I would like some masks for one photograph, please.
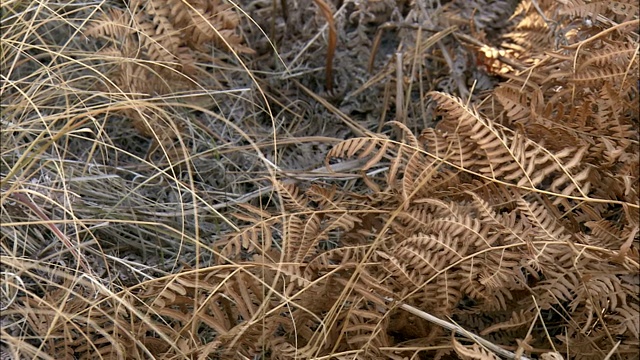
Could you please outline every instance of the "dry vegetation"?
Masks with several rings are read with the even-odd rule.
[[[31,1],[7,0],[1,4],[2,121],[0,322],[2,359],[635,359],[640,354],[639,115],[639,22],[637,1],[587,0],[273,0]]]

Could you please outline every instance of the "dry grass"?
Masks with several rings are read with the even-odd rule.
[[[0,314],[2,359],[217,359],[383,359],[528,357],[533,358],[627,359],[638,355],[638,312],[638,113],[629,104],[637,101],[638,58],[637,13],[625,16],[607,7],[598,10],[600,27],[584,30],[573,22],[589,16],[542,0],[539,4],[566,34],[549,30],[532,4],[526,8],[505,0],[476,12],[465,2],[415,4],[403,1],[327,2],[334,17],[327,25],[327,8],[317,9],[311,1],[153,1],[156,17],[142,3],[71,2],[4,1],[1,6],[1,235]],[[525,121],[546,117],[554,126],[565,120],[562,109],[536,109],[536,100],[569,104],[568,82],[601,95],[600,112],[579,124],[547,131]],[[514,144],[508,151],[481,158],[479,146],[462,120],[483,122],[496,114],[486,127],[501,142]],[[575,79],[563,66],[582,59],[580,51],[599,53],[587,39],[606,36],[612,44],[628,42],[580,65],[588,79]],[[338,42],[334,60],[327,46],[329,25],[337,27]],[[562,152],[575,132],[575,146],[591,141],[588,150]],[[529,28],[511,27],[527,16],[539,20]],[[508,222],[487,248],[477,244]],[[457,248],[454,240],[465,228],[468,243]],[[555,42],[572,41],[563,58]],[[588,179],[579,176],[586,167],[601,169]],[[438,249],[432,263],[423,252],[426,246]],[[488,43],[507,45],[502,53],[482,46]],[[513,95],[518,87],[531,88],[517,101]],[[538,118],[521,103],[545,115]],[[592,67],[609,69],[601,73],[590,73]],[[620,104],[620,112],[603,104]],[[515,159],[525,164],[513,170]]]

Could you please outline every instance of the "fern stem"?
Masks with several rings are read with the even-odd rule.
[[[498,354],[509,359],[530,360],[528,357],[522,356],[519,357],[515,354],[496,345],[481,337],[470,332],[459,326],[443,320],[407,304],[400,304],[400,308],[423,319],[466,337],[472,340]],[[392,299],[386,298],[387,301],[392,301]]]

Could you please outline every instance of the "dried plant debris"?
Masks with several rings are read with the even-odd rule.
[[[627,1],[566,1],[244,0],[132,0],[121,2],[70,4],[12,2],[2,5],[2,69],[1,256],[2,358],[120,359],[635,359],[640,345],[640,126],[638,106],[638,5]]]
[[[176,98],[176,94],[182,93],[188,95],[191,90],[210,89],[217,84],[206,79],[211,76],[196,64],[203,61],[217,61],[208,54],[215,48],[228,50],[236,54],[253,54],[253,50],[244,44],[238,30],[240,23],[239,15],[232,5],[219,0],[189,1],[158,0],[149,2],[129,1],[126,8],[110,8],[90,23],[84,32],[85,36],[107,40],[108,45],[98,52],[108,58],[117,59],[116,64],[109,73],[106,85],[110,92],[126,97],[133,105],[123,110],[123,115],[130,120],[137,131],[143,136],[154,139],[157,145],[169,146],[167,155],[175,154],[173,160],[179,159],[181,151],[171,151],[173,142],[184,129],[185,124],[174,121],[175,115],[159,109],[166,104],[156,102],[158,98],[168,102],[186,101],[198,106],[207,95],[191,96]]]

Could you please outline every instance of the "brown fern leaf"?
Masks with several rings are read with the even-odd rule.
[[[502,243],[523,243],[529,234],[529,224],[522,220],[521,214],[515,209],[507,212],[499,212],[499,207],[492,205],[478,194],[471,192],[466,193],[471,195],[474,206],[474,215],[484,226],[492,228],[489,233],[492,237],[499,234],[498,240]],[[482,247],[485,243],[476,243],[477,246]],[[514,202],[518,197],[513,198]]]
[[[640,321],[636,320],[640,317],[640,308],[637,303],[632,306],[625,307],[617,310],[610,316],[613,323],[611,329],[613,333],[621,335],[626,334],[630,334],[632,338],[638,339],[640,332]],[[636,345],[631,340],[629,342],[631,346]]]
[[[275,217],[265,219],[252,216],[247,216],[243,214],[235,214],[235,217],[246,221],[250,221],[251,225],[244,227],[237,232],[229,234],[215,244],[215,246],[219,251],[220,256],[217,260],[218,263],[224,263],[231,259],[236,259],[244,253],[257,252],[264,256],[268,253],[273,241],[273,228],[281,223],[281,218]]]
[[[616,65],[617,66],[627,68],[633,62],[638,49],[633,43],[629,43],[623,44],[615,43],[613,44],[607,44],[601,49],[594,50],[587,56],[582,56],[577,59],[577,63],[576,74],[585,71],[591,67],[599,67],[599,68]]]
[[[37,336],[47,339],[45,343],[50,352],[62,356],[71,352],[75,358],[84,359],[90,359],[96,356],[103,356],[107,358],[123,358],[141,356],[146,351],[138,346],[143,344],[136,340],[141,334],[145,334],[147,329],[176,335],[171,329],[161,324],[155,324],[150,320],[140,323],[132,324],[123,318],[130,316],[139,319],[135,310],[126,306],[131,304],[131,298],[127,296],[120,298],[118,305],[105,298],[105,294],[98,293],[90,296],[77,285],[77,291],[75,295],[65,294],[66,290],[53,291],[44,299],[29,298],[24,301],[33,311],[32,319],[39,322],[31,327],[37,331]],[[65,320],[59,321],[55,319],[62,314],[73,321]],[[46,310],[51,304],[57,307],[56,313]],[[51,340],[59,336],[63,336],[64,342]],[[102,302],[94,303],[94,296],[101,298]],[[167,346],[159,346],[154,349],[166,350]],[[146,349],[147,354],[151,349]],[[144,311],[138,313],[144,315]]]
[[[558,222],[555,217],[548,212],[544,205],[534,202],[530,202],[521,198],[517,200],[518,208],[522,217],[526,219],[532,226],[532,230],[534,238],[543,240],[554,241],[567,241],[570,236],[565,228],[560,224]]]
[[[196,62],[202,52],[209,52],[204,43],[214,42],[238,52],[247,53],[251,50],[241,44],[241,37],[236,33],[239,22],[237,14],[231,6],[219,0],[163,0],[145,1],[131,0],[128,11],[115,8],[107,10],[97,20],[91,21],[85,30],[85,35],[93,37],[105,37],[113,43],[112,48],[120,50],[122,59],[116,72],[111,74],[116,93],[126,93],[137,99],[172,94],[195,87],[201,89],[202,83],[187,77],[198,73]],[[165,120],[150,113],[158,112],[146,108],[132,111],[129,107],[126,115],[132,119],[137,130],[144,136],[155,138],[154,147],[171,148],[170,144],[177,136],[173,126],[168,126]]]
[[[582,18],[587,18],[596,20],[600,20],[600,16],[607,18],[615,19],[616,22],[622,22],[630,20],[634,18],[638,19],[638,6],[635,2],[626,0],[618,1],[610,1],[604,0],[594,1],[572,0],[563,0],[564,7],[561,9],[560,13],[564,15],[569,15]]]
[[[306,192],[305,192],[308,199],[317,203],[319,208],[327,210],[339,208],[339,205],[342,201],[342,193],[338,193],[336,186],[329,187],[325,187],[318,184],[312,184]]]
[[[171,0],[167,0],[165,6],[171,9],[173,16],[175,27],[183,31],[183,37],[190,48],[197,49],[202,51],[206,50],[206,43],[212,41],[219,47],[223,49],[230,49],[238,53],[251,54],[255,52],[252,49],[242,44],[242,38],[237,32],[240,22],[240,18],[232,6],[219,0],[193,1]]]
[[[464,204],[460,204],[444,200],[429,198],[420,199],[415,202],[421,206],[425,206],[430,211],[434,213],[434,216],[441,217],[446,217],[450,216],[458,218],[459,217],[463,217],[471,212],[472,209]]]
[[[532,322],[536,319],[537,315],[535,308],[531,309],[523,309],[518,312],[512,312],[509,320],[502,322],[494,324],[483,329],[480,333],[481,336],[485,336],[497,331],[501,331],[508,330],[516,328],[521,328],[530,326]]]
[[[585,272],[582,276],[582,286],[575,289],[576,299],[569,305],[576,308],[580,302],[585,302],[585,305],[589,304],[592,311],[615,311],[620,307],[628,307],[625,291],[622,289],[620,279],[615,275],[603,275],[600,273]],[[592,324],[587,323],[586,328]]]
[[[382,314],[378,311],[376,311],[375,306],[367,305],[363,303],[355,303],[350,311],[342,313],[344,317],[337,318],[337,321],[342,324],[340,331],[348,339],[348,343],[356,348],[360,348],[374,355],[378,348],[390,346],[390,342],[387,334],[382,334],[378,329],[385,326],[383,324],[384,319]]]
[[[314,277],[314,274],[323,273],[340,268],[348,269],[357,267],[360,263],[366,259],[366,255],[369,249],[370,245],[363,245],[357,246],[342,247],[328,250],[319,254],[309,261],[305,269],[305,278],[310,279]],[[374,257],[371,261],[377,261]]]
[[[309,216],[290,215],[284,223],[283,245],[284,259],[286,262],[301,263],[309,256],[314,255],[318,243],[322,240],[326,239],[326,234],[323,233],[321,227],[321,215],[316,213]]]
[[[470,216],[462,216],[458,217],[444,217],[435,219],[428,224],[429,232],[438,233],[443,233],[453,237],[457,237],[464,240],[465,245],[473,246],[478,249],[483,249],[491,246],[497,241],[496,231],[491,228],[495,225],[488,222],[482,222]]]
[[[516,84],[506,83],[501,84],[494,90],[493,95],[500,103],[504,109],[509,123],[530,123],[533,115],[535,114],[536,104],[531,100],[539,98],[533,95],[534,93],[527,91],[523,91]],[[538,104],[539,106],[543,104]]]
[[[637,123],[635,127],[632,120],[634,118],[628,110],[633,108],[626,99],[632,94],[621,96],[619,89],[615,88],[612,83],[607,83],[600,89],[598,94],[592,95],[593,99],[598,105],[595,122],[597,129],[596,133],[611,142],[618,148],[626,148],[633,141],[638,140]]]
[[[491,353],[487,350],[476,343],[469,346],[464,346],[457,340],[454,337],[452,340],[453,344],[453,348],[460,358],[466,360],[498,360],[499,358],[495,354]]]
[[[421,276],[420,272],[410,268],[407,268],[406,263],[402,262],[394,256],[390,256],[383,252],[379,252],[378,256],[384,260],[384,268],[393,279],[395,281],[400,284],[399,288],[405,288],[409,289],[422,288],[424,287],[426,292],[427,279]],[[431,288],[435,291],[435,287]]]
[[[311,209],[309,206],[309,201],[305,195],[301,193],[297,185],[291,183],[287,183],[278,181],[276,184],[276,188],[280,197],[283,201],[284,205],[287,210],[296,212],[305,213],[311,211]]]
[[[506,50],[505,55],[527,62],[534,60],[528,56],[531,52],[540,51],[544,51],[555,46],[553,32],[548,24],[538,11],[532,6],[530,2],[522,2],[514,13],[514,18],[516,14],[522,14],[521,18],[512,30],[502,35],[500,39],[501,41],[500,48]]]
[[[389,140],[381,137],[379,138],[374,138],[360,137],[346,140],[333,147],[326,156],[325,161],[325,165],[329,167],[330,160],[334,158],[347,159],[354,157],[354,156],[359,159],[367,159],[367,163],[361,170],[367,170],[381,160],[393,146]]]
[[[537,121],[539,122],[520,127],[525,136],[535,142],[549,150],[556,153],[561,151],[566,148],[579,148],[585,144],[567,129],[557,126],[548,126],[542,125],[543,121]]]
[[[458,305],[465,295],[462,290],[460,274],[448,271],[443,273],[435,279],[435,294],[430,296],[434,296],[435,304],[433,311],[436,316],[450,316]]]
[[[386,269],[394,279],[407,286],[416,287],[424,290],[411,297],[420,302],[422,306],[441,315],[450,316],[452,311],[462,298],[464,294],[461,290],[461,278],[456,275],[458,270],[456,264],[464,258],[468,251],[470,244],[457,236],[449,235],[441,231],[434,231],[434,235],[417,235],[398,243],[390,252],[394,256],[378,255],[387,259],[384,263]]]
[[[459,291],[475,302],[477,310],[489,312],[503,311],[513,306],[514,293],[523,286],[513,286],[523,281],[519,271],[521,255],[516,252],[506,253],[497,249],[471,256],[457,267]]]
[[[584,168],[578,173],[572,173],[571,169],[579,168],[580,162],[587,148],[577,149],[566,148],[555,154],[527,138],[521,133],[509,130],[483,117],[459,99],[442,93],[432,93],[433,97],[437,100],[446,118],[437,126],[444,132],[448,131],[455,132],[462,138],[461,144],[470,143],[476,145],[480,158],[470,170],[496,180],[509,181],[517,180],[517,186],[527,186],[534,188],[547,179],[551,179],[550,189],[564,195],[576,194],[585,197],[591,185],[586,181],[590,168]]]
[[[107,10],[96,19],[90,22],[86,27],[83,34],[88,37],[105,37],[115,42],[133,35],[136,31],[129,12],[116,8],[111,8]]]
[[[291,215],[285,223],[284,251],[284,257],[287,261],[300,264],[314,258],[320,249],[319,245],[328,239],[336,231],[342,233],[351,231],[359,220],[345,211],[338,212],[328,212],[324,213],[316,212],[307,216]]]
[[[140,43],[145,50],[149,60],[157,62],[175,63],[176,59],[175,55],[178,49],[181,45],[180,33],[178,29],[175,29],[168,17],[171,17],[170,9],[164,6],[159,2],[152,1],[147,3],[144,12],[137,13],[134,17],[139,34]]]
[[[608,249],[619,249],[627,239],[624,233],[625,229],[621,229],[618,224],[606,219],[600,219],[596,221],[587,221],[584,225],[591,230],[591,233],[587,235],[585,240],[588,244]]]
[[[427,224],[431,222],[437,215],[432,207],[421,205],[413,205],[406,210],[398,214],[397,219],[397,227],[392,224],[395,231],[408,237],[412,236],[414,234],[418,233],[427,227]]]
[[[451,188],[451,192],[450,196],[454,198],[458,197],[462,198],[466,198],[469,194],[473,194],[487,203],[487,207],[509,210],[513,210],[515,207],[515,200],[521,196],[520,192],[517,188],[505,186],[501,184],[493,182],[485,182],[475,179],[474,180],[462,183],[456,186]]]
[[[580,282],[578,276],[573,272],[563,272],[564,265],[574,259],[573,254],[567,252],[567,247],[557,246],[551,248],[545,248],[543,252],[538,255],[540,265],[538,265],[544,274],[545,279],[540,282],[535,288],[542,290],[542,295],[540,301],[544,305],[566,302],[573,300],[574,296],[572,290],[580,286]],[[557,261],[562,265],[557,265],[552,262]]]
[[[604,68],[592,66],[584,67],[580,72],[573,74],[559,72],[556,76],[568,76],[571,82],[579,86],[584,86],[596,84],[606,81],[616,82],[622,84],[624,79],[628,76],[629,72],[628,66],[623,66],[611,64],[609,66]]]
[[[467,168],[473,166],[478,158],[476,154],[476,145],[467,143],[455,133],[451,133],[437,129],[426,128],[422,133],[420,138],[425,144],[425,148],[428,153],[437,159],[442,159],[463,168]]]
[[[405,200],[411,199],[418,199],[428,197],[439,191],[446,191],[458,182],[457,172],[440,169],[442,162],[434,159],[430,159],[422,152],[416,151],[408,158],[402,178],[402,194]]]

